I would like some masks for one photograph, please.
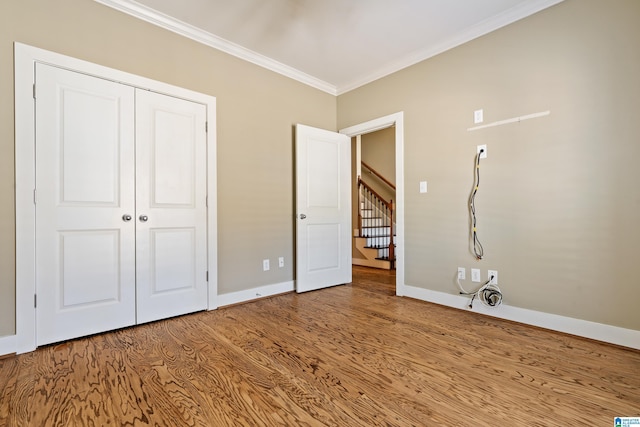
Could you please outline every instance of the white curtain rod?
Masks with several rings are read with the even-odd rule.
[[[540,112],[512,118],[494,122],[483,125],[473,127],[466,129],[469,131],[473,131],[482,129],[492,127],[498,126],[510,123],[519,122],[530,119],[546,116],[550,114],[550,111],[543,111],[545,112]]]

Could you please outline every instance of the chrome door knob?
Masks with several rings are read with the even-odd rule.
[[[300,214],[300,219],[304,220],[307,216],[304,214]]]
[[[142,222],[146,222],[148,220],[148,216],[144,215],[140,215],[139,218],[140,221]]]
[[[126,214],[122,216],[122,220],[125,222],[127,222],[131,220],[132,218],[132,216],[128,214]]]

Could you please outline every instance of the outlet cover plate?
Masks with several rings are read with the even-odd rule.
[[[479,109],[474,111],[474,124],[482,123],[483,121],[483,109]]]
[[[480,154],[480,157],[482,159],[488,158],[487,157],[487,146],[483,144],[484,145],[478,145],[477,148],[477,154]],[[482,149],[483,151],[481,155],[480,152]]]
[[[488,280],[490,280],[493,275],[493,279],[490,282],[490,284],[494,284],[497,285],[498,283],[498,274],[497,270],[488,270],[487,279]]]
[[[471,280],[474,282],[480,282],[481,280],[481,276],[480,269],[476,269],[472,268],[471,271]]]

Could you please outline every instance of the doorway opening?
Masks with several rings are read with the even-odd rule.
[[[394,126],[352,138],[352,171],[352,220],[353,236],[352,241],[353,265],[389,270],[395,270],[395,239],[396,231],[395,208],[394,204],[396,199],[395,172],[395,131]]]
[[[395,291],[397,296],[404,296],[404,161],[404,133],[403,112],[399,112],[375,119],[340,130],[339,132],[353,138],[360,139],[364,135],[383,130],[388,129],[392,132],[395,143],[395,199],[393,204],[395,221],[394,225],[395,243],[394,251],[395,253]]]

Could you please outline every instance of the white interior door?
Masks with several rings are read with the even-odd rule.
[[[351,166],[350,159],[351,149],[350,138],[342,134],[298,124],[296,130],[296,292],[303,292],[351,282],[352,278],[351,259]]]
[[[134,214],[134,91],[131,87],[37,63],[36,79],[36,237],[37,344],[41,345],[135,324],[135,222],[131,219]]]
[[[136,191],[137,319],[140,323],[206,309],[207,305],[207,255],[206,158],[206,105],[196,103],[144,90],[136,90]]]

